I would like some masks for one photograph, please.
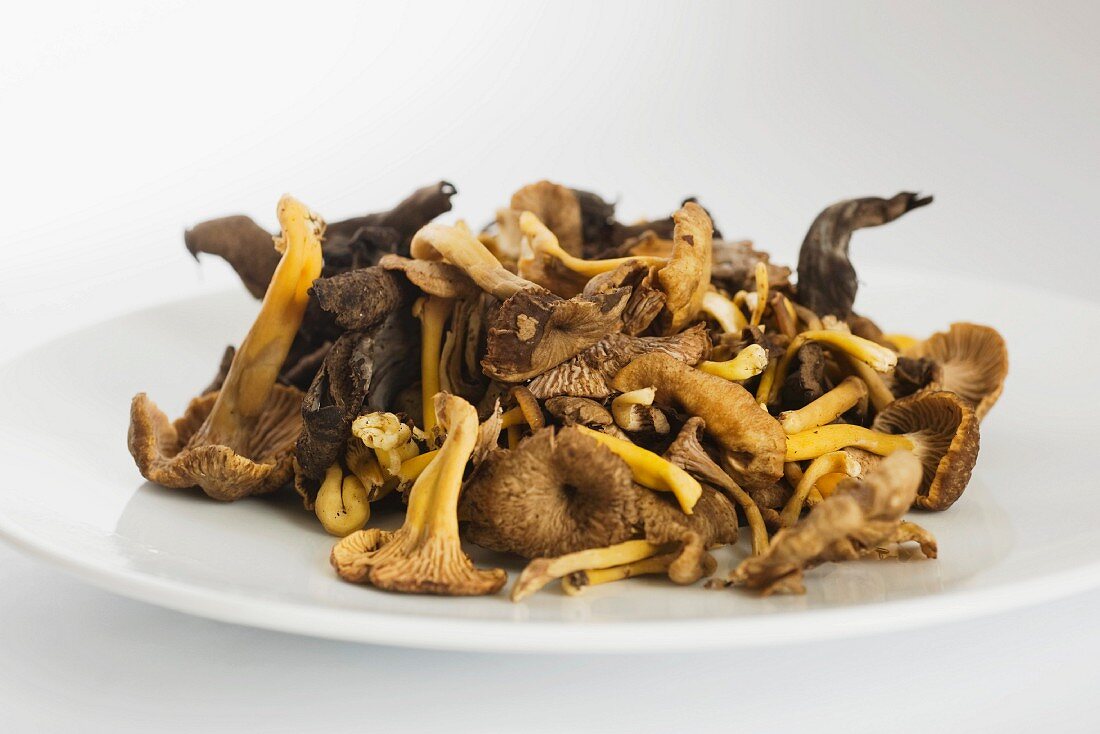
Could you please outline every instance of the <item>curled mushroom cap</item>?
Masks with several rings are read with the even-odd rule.
[[[945,510],[956,501],[968,484],[979,451],[979,432],[977,416],[969,403],[952,392],[927,390],[893,402],[877,415],[872,425],[872,429],[893,434],[905,434],[913,443],[913,450],[923,466],[923,478],[915,504],[922,509]]]
[[[276,209],[283,229],[274,246],[283,253],[262,303],[259,315],[235,355],[221,389],[194,400],[183,418],[174,424],[142,393],[134,397],[127,444],[143,476],[153,482],[175,488],[199,486],[212,498],[227,500],[272,491],[287,483],[293,474],[292,454],[301,420],[298,407],[302,396],[298,390],[276,386],[276,379],[305,313],[310,285],[320,274],[322,263],[320,240],[325,223],[298,201],[284,195]]]
[[[697,319],[702,307],[703,299],[710,285],[713,224],[703,207],[689,200],[674,216],[675,227],[673,235],[674,245],[669,262],[656,273],[660,284],[667,298],[665,309],[658,319],[664,333],[676,333]]]
[[[499,551],[513,552],[528,558],[560,555],[584,549],[617,543],[632,537],[637,525],[637,490],[633,484],[631,470],[623,460],[576,428],[567,427],[556,431],[548,426],[523,440],[516,449],[491,453],[464,488],[458,515],[464,523],[464,537],[478,545]]]
[[[888,199],[869,197],[842,201],[830,206],[820,213],[811,226],[801,246],[798,265],[798,301],[820,316],[833,315],[845,320],[851,312],[858,286],[856,272],[849,259],[849,244],[852,233],[858,229],[880,225],[893,221],[907,212],[932,202],[932,197],[922,197],[915,193],[903,192]]]
[[[263,297],[280,258],[279,254],[272,246],[272,236],[248,216],[236,215],[203,222],[185,232],[184,238],[187,249],[197,261],[200,252],[219,256],[226,260],[236,272],[251,295],[256,298]]]
[[[1008,369],[1008,354],[1004,340],[996,330],[987,326],[969,323],[953,323],[947,332],[940,332],[906,350],[906,356],[927,358],[938,364],[941,369],[939,383],[945,389],[958,394],[973,403],[978,420],[982,420],[995,403],[1002,392]]]
[[[669,578],[675,583],[690,584],[700,579],[712,565],[707,549],[736,542],[738,535],[738,525],[736,513],[729,500],[709,486],[704,487],[691,515],[687,515],[666,495],[650,491],[642,491],[639,498],[639,513],[645,539],[656,546],[677,545],[678,550],[668,569]]]
[[[813,508],[810,513],[793,527],[782,530],[775,536],[765,554],[746,559],[730,575],[730,580],[767,595],[775,592],[804,593],[803,571],[823,563],[856,559],[883,546],[918,541],[925,556],[931,558],[936,556],[935,538],[917,525],[900,520],[915,498],[921,479],[921,464],[910,452],[900,451],[886,458],[866,478],[843,480],[834,494]]]
[[[758,405],[751,394],[738,384],[694,369],[665,354],[651,353],[635,359],[616,374],[611,383],[614,388],[623,392],[651,386],[656,388],[658,404],[675,404],[685,412],[703,418],[709,433],[728,454],[728,462],[737,482],[746,488],[757,488],[775,483],[782,474],[786,442],[786,437],[780,424]]]
[[[446,428],[447,436],[439,451],[416,480],[409,494],[409,502],[404,523],[397,531],[362,530],[348,536],[334,546],[330,562],[344,580],[366,583],[385,589],[410,593],[426,593],[452,595],[479,595],[496,593],[508,579],[503,569],[476,569],[461,548],[458,530],[457,508],[464,469],[476,446],[479,430],[476,410],[461,398],[441,393],[435,399],[438,424]]]
[[[554,234],[563,250],[572,255],[582,255],[582,211],[579,199],[572,190],[549,181],[544,180],[523,187],[514,193],[511,199],[510,208],[516,212],[530,211]]]
[[[441,261],[411,259],[395,255],[385,255],[379,262],[380,268],[390,271],[401,271],[410,282],[426,294],[446,298],[472,298],[480,292],[476,284],[459,268],[449,263]]]

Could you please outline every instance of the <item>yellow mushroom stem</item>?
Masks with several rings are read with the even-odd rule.
[[[738,382],[746,380],[764,371],[768,365],[767,351],[759,344],[751,344],[742,349],[734,358],[723,362],[703,361],[697,366],[701,371],[724,378],[728,380]]]
[[[597,260],[588,260],[574,256],[564,250],[551,230],[532,212],[525,211],[521,214],[519,222],[521,233],[527,238],[536,257],[547,256],[559,260],[567,269],[590,278],[612,270],[626,263],[637,261],[649,266],[660,266],[667,263],[667,258],[650,256],[634,256]]]
[[[654,453],[625,440],[578,425],[576,428],[603,444],[626,462],[631,469],[634,479],[640,484],[653,490],[672,492],[685,514],[692,514],[694,506],[702,493],[701,485],[684,470]]]
[[[849,376],[834,388],[800,409],[781,413],[778,419],[787,435],[797,433],[831,423],[867,397],[868,391],[866,384],[857,377]]]
[[[516,406],[501,414],[501,428],[505,429],[526,424],[527,420],[520,406]]]
[[[845,353],[843,357],[846,365],[853,374],[864,382],[869,392],[870,402],[878,413],[895,400],[894,395],[879,373],[866,364]]]
[[[610,546],[580,551],[553,558],[537,558],[530,561],[517,580],[511,592],[511,600],[517,602],[541,589],[551,581],[579,571],[609,568],[641,560],[661,553],[665,547],[656,545],[644,540],[632,540]]]
[[[402,462],[398,471],[395,475],[402,484],[416,480],[420,475],[435,458],[438,454],[440,450],[436,449],[413,457]]]
[[[274,272],[255,321],[237,350],[225,380],[199,434],[217,436],[220,444],[240,446],[241,434],[249,432],[251,424],[261,413],[300,326],[309,300],[308,290],[320,275],[322,266],[321,240],[324,230],[324,222],[299,201],[285,194],[279,202],[276,210],[282,233],[275,238],[274,246],[282,255]]]
[[[386,476],[383,471],[375,451],[367,447],[360,441],[350,440],[345,453],[345,463],[349,471],[356,476],[365,488],[368,502],[374,502],[389,492],[392,486],[386,482]]]
[[[843,451],[833,451],[820,456],[813,460],[804,472],[793,493],[780,514],[781,527],[791,527],[798,521],[805,502],[816,483],[826,474],[841,472],[850,476],[857,476],[860,471],[860,464]]]
[[[774,373],[766,371],[761,381],[764,402],[771,404],[775,402],[778,396],[779,390],[795,356],[802,346],[811,341],[826,345],[865,363],[876,371],[885,372],[893,368],[897,361],[897,354],[889,349],[869,340],[845,332],[823,329],[802,332],[789,345]]]
[[[430,296],[418,299],[414,306],[414,315],[421,320],[421,386],[423,425],[425,431],[429,432],[436,426],[436,418],[432,403],[433,398],[440,390],[440,362],[444,328],[453,308],[453,299]]]
[[[634,405],[641,405],[648,406],[652,405],[656,392],[654,387],[646,387],[620,394],[612,400],[611,410],[613,418],[616,424],[623,428],[630,425],[631,419],[631,410]]]
[[[702,303],[702,309],[704,313],[718,323],[724,333],[739,333],[749,324],[741,310],[729,299],[714,290],[708,290],[704,295]]]
[[[562,587],[566,594],[572,596],[580,594],[585,587],[599,585],[643,575],[666,573],[673,561],[678,557],[676,553],[651,557],[614,567],[603,569],[590,569],[574,572],[562,578]]]
[[[772,384],[775,382],[780,362],[779,360],[771,360],[764,371],[758,384],[755,399],[766,411],[769,400],[769,396]]]
[[[825,454],[849,447],[860,448],[873,453],[884,456],[899,450],[914,450],[914,442],[905,434],[888,434],[854,425],[832,424],[788,436],[787,441],[786,461],[790,462],[814,459]]]
[[[516,449],[519,445],[522,434],[522,428],[518,425],[512,425],[507,427],[506,432],[508,448],[511,449]]]
[[[804,475],[804,473],[799,463],[795,462],[786,462],[784,465],[784,477],[793,492]],[[822,495],[818,492],[816,484],[811,489],[807,501],[810,505],[815,504],[823,500]]]
[[[370,508],[365,487],[356,475],[352,474],[345,476],[339,464],[334,464],[327,469],[314,505],[315,513],[326,531],[335,536],[344,537],[364,527],[370,516]]]
[[[750,326],[759,326],[766,308],[769,289],[769,282],[766,264],[762,261],[757,261],[755,268],[756,300],[750,318]]]
[[[815,485],[815,489],[819,492],[823,499],[831,496],[835,493],[837,486],[841,480],[848,478],[848,474],[840,472],[834,472],[826,474],[819,478]]]
[[[911,336],[903,334],[885,334],[884,338],[896,346],[899,351],[903,352],[919,344],[921,340]]]

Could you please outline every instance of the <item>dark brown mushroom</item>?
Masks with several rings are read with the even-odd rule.
[[[203,222],[184,232],[185,247],[197,261],[199,253],[216,255],[226,260],[235,271],[251,295],[258,299],[263,297],[280,259],[280,253],[273,247],[272,235],[247,216],[235,215]]]
[[[396,233],[398,241],[397,249],[388,251],[407,257],[411,240],[416,231],[440,215],[452,209],[451,199],[458,191],[453,185],[444,180],[416,190],[390,210],[366,215],[332,223],[328,227],[329,246],[343,239],[354,238],[362,228],[388,228]],[[329,259],[329,247],[325,247],[325,257]]]
[[[833,315],[842,320],[847,319],[851,313],[858,286],[856,272],[849,259],[849,244],[852,233],[859,229],[881,225],[893,221],[907,212],[932,202],[932,196],[922,197],[916,193],[902,192],[889,199],[870,197],[842,201],[830,206],[820,213],[811,226],[801,246],[798,267],[798,301],[820,316]]]
[[[789,288],[790,268],[771,263],[768,252],[756,250],[750,241],[730,241],[715,239],[712,246],[711,284],[722,287],[732,294],[741,290],[752,291],[755,287],[755,271],[757,263],[762,262],[766,264],[769,287],[774,290],[784,290]]]
[[[583,295],[592,296],[612,292],[620,288],[627,287],[631,289],[631,296],[622,314],[622,333],[633,336],[640,334],[650,326],[663,309],[667,299],[656,283],[656,269],[641,260],[632,259],[614,269],[591,278],[584,288]]]

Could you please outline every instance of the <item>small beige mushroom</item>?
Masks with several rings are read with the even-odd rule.
[[[735,480],[748,490],[773,484],[782,476],[786,437],[779,423],[757,404],[750,393],[737,384],[692,368],[664,354],[652,353],[637,358],[617,373],[611,383],[614,388],[623,392],[649,386],[656,387],[658,404],[678,406],[686,413],[704,418],[708,433],[728,453],[730,467]]]
[[[652,388],[643,388],[618,395],[612,401],[612,414],[617,425],[625,431],[632,433],[647,433],[659,435],[667,434],[670,430],[670,425],[666,416],[661,410],[652,404],[656,391]]]
[[[665,308],[657,320],[663,334],[671,334],[679,332],[696,320],[702,309],[704,298],[710,286],[712,250],[713,224],[703,207],[689,200],[674,215],[674,246],[668,263],[658,271],[657,276],[662,289],[667,297]]]
[[[947,332],[938,332],[922,342],[913,345],[904,351],[905,356],[929,358],[941,367],[940,387],[960,395],[974,404],[976,417],[981,421],[1001,395],[1008,370],[1008,354],[1004,339],[996,330],[988,326],[969,323],[953,323]]]

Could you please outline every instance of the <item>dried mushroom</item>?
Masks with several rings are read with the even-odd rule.
[[[325,224],[297,200],[284,196],[278,204],[278,215],[283,231],[274,246],[283,253],[261,306],[259,315],[236,353],[221,389],[193,400],[183,417],[173,424],[143,393],[134,397],[127,445],[144,477],[155,483],[174,488],[198,486],[213,499],[231,500],[272,491],[289,482],[293,472],[293,448],[299,425],[300,392],[276,384],[277,375],[303,316],[308,298],[308,289],[321,270],[320,238]]]
[[[657,272],[658,281],[667,298],[665,307],[658,319],[663,334],[677,333],[697,319],[702,307],[704,297],[710,286],[711,250],[713,223],[702,207],[689,201],[674,216],[675,228],[673,233],[674,245],[669,262]]]
[[[548,426],[521,441],[516,449],[493,451],[464,488],[459,508],[464,536],[476,544],[493,550],[512,552],[527,558],[561,555],[589,548],[614,544],[631,538],[637,525],[637,495],[628,465],[612,452],[574,428],[555,429]]]
[[[614,388],[623,392],[644,387],[656,387],[658,404],[671,404],[689,414],[703,418],[709,433],[726,453],[735,480],[748,489],[774,484],[782,474],[786,439],[780,424],[760,407],[746,390],[737,384],[692,368],[664,354],[652,353],[637,358],[617,373],[611,383]]]
[[[746,559],[730,575],[730,581],[765,595],[776,593],[804,593],[803,572],[823,563],[853,560],[871,553],[884,546],[917,541],[926,558],[936,558],[936,542],[929,533],[913,523],[904,522],[900,519],[913,503],[921,478],[921,464],[910,452],[900,451],[888,457],[863,479],[842,482],[835,494],[814,508],[807,517],[794,526],[777,533],[765,554]]]
[[[460,547],[457,510],[464,470],[477,442],[478,426],[476,410],[460,398],[440,393],[434,400],[439,422],[447,431],[447,436],[439,452],[421,473],[410,491],[405,521],[401,528],[393,532],[374,529],[361,530],[346,537],[333,547],[331,561],[340,577],[350,582],[367,583],[382,589],[405,592],[456,595],[482,595],[496,593],[508,579],[502,569],[478,570]]]
[[[933,379],[943,388],[957,394],[973,403],[978,421],[982,420],[1001,394],[1008,369],[1008,355],[1004,340],[996,330],[988,326],[966,323],[955,323],[945,332],[937,333],[906,350],[907,356],[929,360],[939,367],[939,376]]]
[[[227,261],[237,274],[251,295],[258,299],[263,298],[280,259],[280,253],[272,246],[272,235],[247,216],[235,215],[203,222],[184,232],[185,247],[197,261],[199,253],[217,255]]]
[[[932,196],[922,197],[916,193],[902,192],[889,199],[870,197],[838,202],[821,212],[811,226],[802,244],[798,265],[798,301],[820,316],[833,315],[844,320],[850,315],[858,286],[856,272],[849,259],[849,241],[854,230],[886,224],[898,218],[907,212],[931,203]]]

